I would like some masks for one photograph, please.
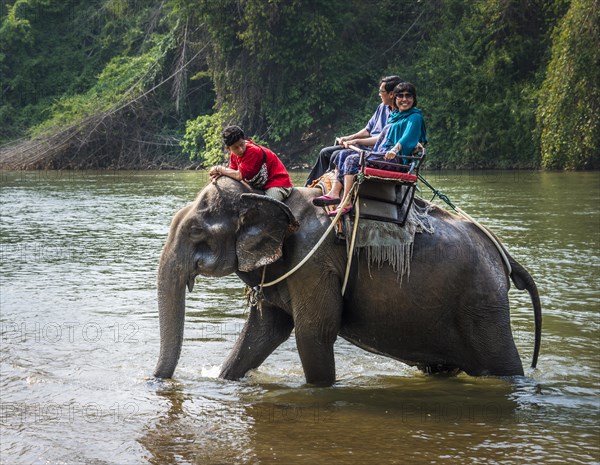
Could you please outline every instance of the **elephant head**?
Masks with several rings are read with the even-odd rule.
[[[153,375],[160,378],[170,378],[175,370],[182,347],[185,310],[185,287],[192,291],[196,275],[219,277],[238,271],[248,272],[278,260],[282,255],[282,245],[285,238],[297,229],[298,224],[289,208],[283,203],[263,195],[256,194],[243,184],[223,176],[204,188],[193,203],[180,210],[173,218],[166,243],[163,249],[160,261],[157,280],[160,332],[160,356]]]

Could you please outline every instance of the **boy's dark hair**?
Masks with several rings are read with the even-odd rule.
[[[402,79],[398,76],[393,75],[391,76],[387,76],[380,79],[380,85],[384,84],[385,91],[388,92],[393,91],[396,86],[397,85],[402,82]]]
[[[394,89],[394,96],[404,92],[410,93],[413,97],[413,107],[417,107],[417,101],[416,88],[412,83],[408,82],[400,82]]]
[[[245,135],[242,129],[238,126],[233,125],[225,128],[222,133],[223,140],[226,146],[230,146],[239,140],[245,138]]]

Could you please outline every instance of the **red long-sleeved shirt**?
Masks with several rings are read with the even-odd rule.
[[[230,152],[230,168],[240,172],[244,180],[248,181],[254,177],[259,171],[263,162],[263,153],[260,146],[256,144],[251,140],[247,138],[246,143],[246,148],[242,156],[238,156]],[[285,167],[276,154],[267,148],[261,147],[265,150],[268,175],[264,190],[274,187],[292,187],[293,185],[289,175]]]

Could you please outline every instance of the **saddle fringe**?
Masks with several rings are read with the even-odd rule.
[[[429,211],[431,207],[420,208],[413,204],[408,216],[406,224],[402,227],[396,224],[373,220],[361,219],[359,223],[357,237],[355,243],[355,249],[358,257],[364,253],[367,260],[370,278],[372,278],[371,267],[381,268],[384,264],[389,264],[397,275],[397,279],[401,284],[405,275],[409,280],[415,233],[434,233],[434,229],[429,220]],[[351,230],[352,219],[348,217],[346,227],[347,231]]]
[[[414,239],[415,233],[434,233],[434,229],[430,222],[429,212],[433,206],[428,204],[424,207],[420,207],[413,203],[409,212],[405,225],[402,227],[397,224],[381,221],[365,219],[360,219],[355,244],[355,251],[358,259],[364,252],[368,263],[369,274],[372,279],[371,266],[381,267],[386,263],[390,265],[396,273],[398,281],[402,284],[403,276],[410,277],[410,265],[412,258]],[[324,194],[329,191],[335,178],[333,172],[328,172],[320,178],[312,183],[311,187],[319,187]],[[343,221],[344,225],[343,229],[346,233],[352,231],[353,221],[352,215],[347,215]],[[350,236],[338,228],[338,236]]]

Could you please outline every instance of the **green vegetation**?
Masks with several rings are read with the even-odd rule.
[[[569,10],[556,30],[552,48],[552,58],[547,68],[546,77],[541,89],[537,114],[539,129],[541,133],[541,155],[543,165],[548,168],[563,169],[600,168],[599,156],[600,148],[600,127],[598,123],[600,112],[600,25],[600,9],[597,0],[573,0]]]
[[[334,135],[359,130],[378,103],[377,82],[384,75],[397,74],[417,85],[419,105],[426,117],[430,139],[429,167],[600,169],[599,83],[600,79],[599,0],[399,0],[86,0],[10,0],[0,5],[0,145],[0,164],[22,167],[108,167],[210,165],[223,160],[220,129],[235,122],[259,140],[267,140],[289,166],[312,162],[321,146],[330,144]]]

